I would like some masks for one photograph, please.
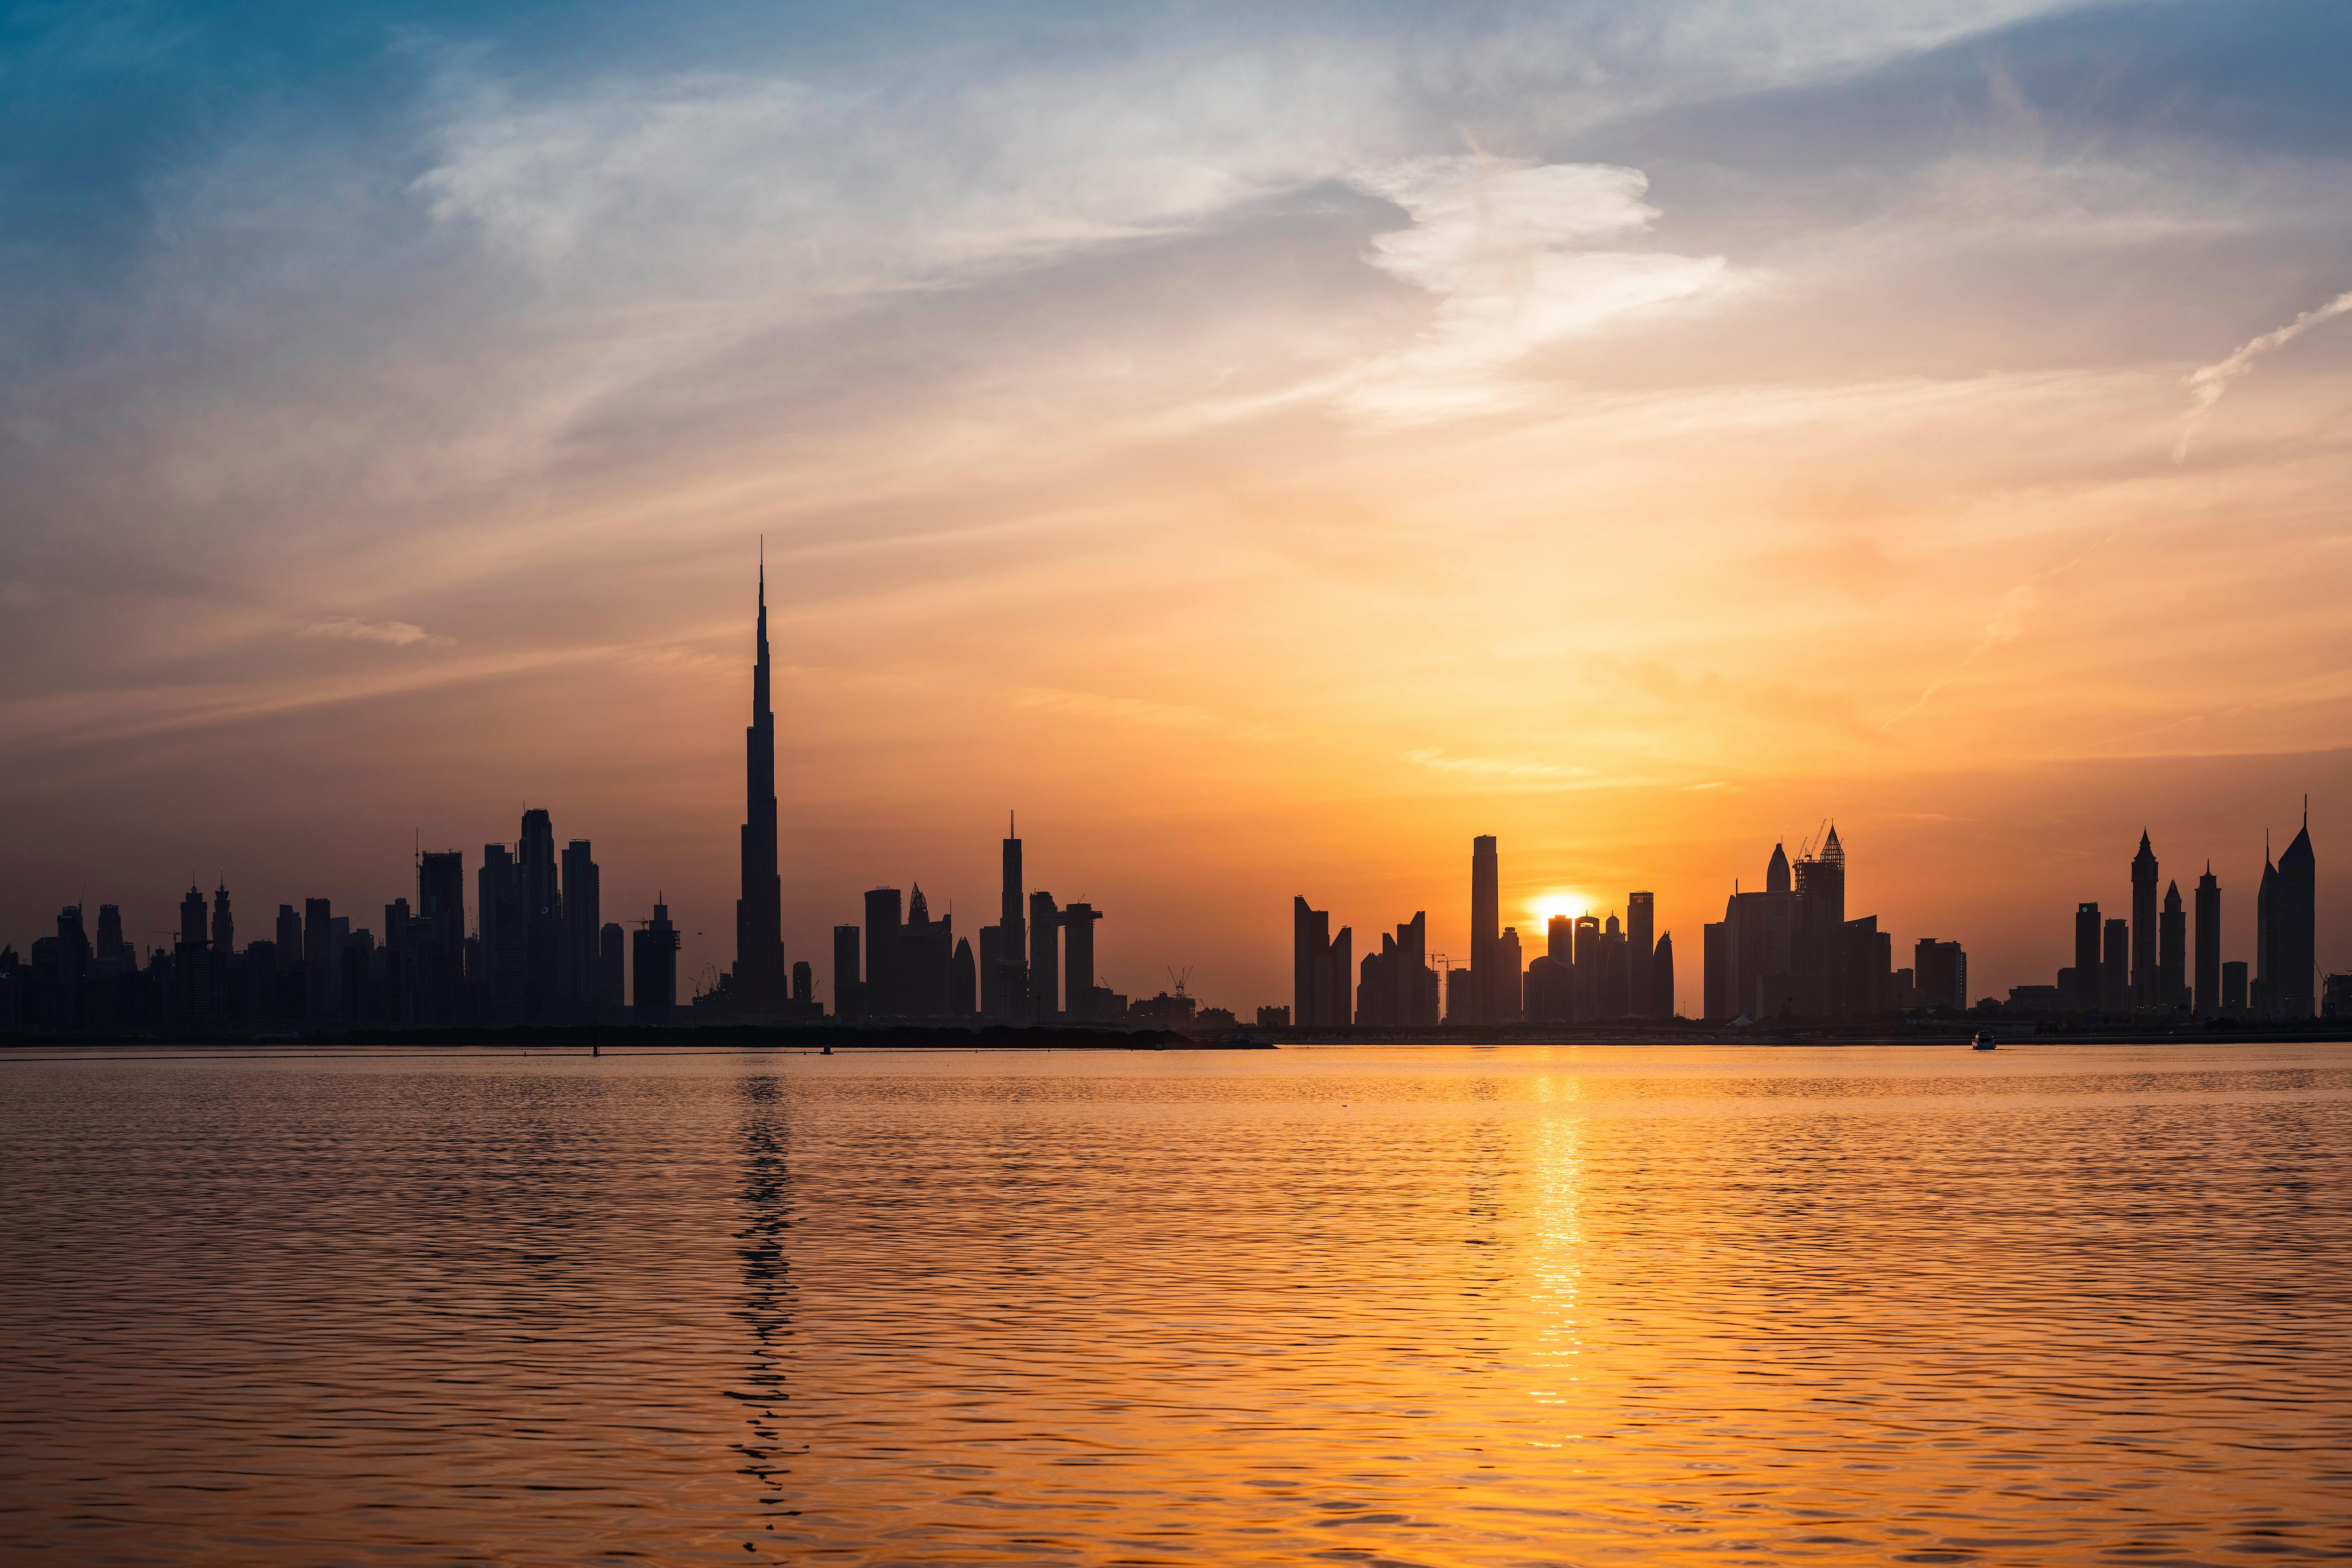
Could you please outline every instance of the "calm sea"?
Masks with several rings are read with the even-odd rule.
[[[2236,1563],[2352,1553],[2352,1047],[2051,1047],[1961,1048],[1416,1048],[1260,1053],[0,1060],[0,1557],[57,1563]]]

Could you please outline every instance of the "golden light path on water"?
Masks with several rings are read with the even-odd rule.
[[[2341,1555],[2352,1529],[2352,1058],[2338,1046],[2071,1047],[2023,1043],[1983,1058],[1958,1048],[1428,1047],[1221,1053],[348,1058],[0,1060],[0,1555],[10,1561],[146,1563],[715,1562],[1543,1564],[2218,1562]]]

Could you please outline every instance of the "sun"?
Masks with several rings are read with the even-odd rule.
[[[1593,909],[1593,900],[1582,891],[1570,889],[1552,892],[1538,896],[1532,903],[1537,929],[1542,930],[1552,918],[1565,916],[1571,921]]]

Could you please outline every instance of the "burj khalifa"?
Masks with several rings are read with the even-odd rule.
[[[789,997],[782,942],[775,766],[775,745],[762,560],[760,574],[751,723],[746,732],[746,814],[740,832],[740,893],[737,906],[737,957],[730,978],[735,1011],[745,1014],[780,1013]]]

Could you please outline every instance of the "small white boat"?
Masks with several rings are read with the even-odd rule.
[[[1990,1051],[1997,1048],[1997,1044],[1994,1035],[1989,1030],[1980,1030],[1974,1037],[1971,1049],[1979,1051]]]

